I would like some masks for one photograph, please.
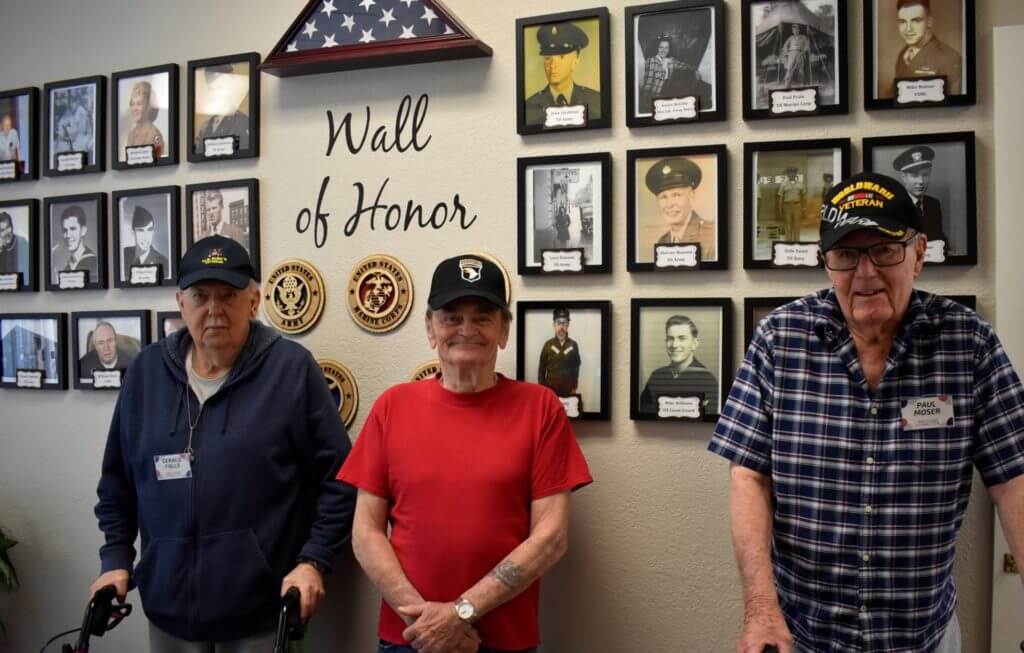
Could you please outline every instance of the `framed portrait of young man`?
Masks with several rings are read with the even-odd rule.
[[[0,293],[11,292],[34,292],[39,290],[38,257],[39,244],[38,235],[38,199],[22,199],[0,202]]]
[[[589,420],[609,420],[610,394],[611,303],[607,301],[557,301],[517,301],[516,364],[517,379],[540,384],[550,388],[560,399],[570,419]]]
[[[681,271],[701,269],[726,269],[728,265],[728,157],[725,145],[631,150],[627,152],[627,267],[631,271]]]
[[[589,9],[523,18],[516,20],[516,75],[517,128],[518,134],[531,134],[563,130],[611,127],[609,35],[609,15],[607,7]]]
[[[172,64],[112,73],[112,168],[120,170],[158,166],[175,165],[179,162],[178,141],[178,64]]]
[[[176,285],[177,265],[180,258],[180,186],[166,186],[112,192],[114,248],[116,258],[114,284],[116,288],[129,288]]]
[[[630,128],[698,121],[705,122],[726,119],[726,70],[725,9],[723,0],[678,0],[669,2],[625,7],[626,77],[626,122]]]
[[[107,80],[105,76],[93,76],[45,84],[44,89],[44,121],[45,128],[44,147],[44,176],[60,176],[105,171],[106,115],[106,88]]]
[[[260,114],[260,57],[258,53],[245,53],[188,62],[188,160],[192,162],[231,159],[254,158],[259,156]]]
[[[630,417],[634,420],[682,420],[716,422],[727,393],[732,374],[731,335],[732,301],[726,298],[690,299],[664,298],[632,298],[631,303],[631,344]]]
[[[124,374],[141,350],[150,343],[151,328],[150,323],[150,312],[146,310],[121,310],[117,311],[98,311],[72,312],[71,317],[72,357],[74,369],[74,385],[75,389],[120,390]]]
[[[44,243],[46,280],[45,287],[48,291],[103,289],[108,288],[107,269],[107,197],[105,192],[44,198],[44,222],[45,228]]]
[[[67,351],[66,347],[67,317],[66,313],[0,313],[0,387],[42,390],[66,390],[68,386],[67,373]]]
[[[39,90],[34,87],[30,87],[0,92],[0,183],[19,181],[34,180],[38,178],[38,136],[39,126],[38,118]]]
[[[258,278],[260,274],[259,207],[258,179],[253,178],[237,180],[186,185],[187,222],[186,227],[186,249],[197,241],[209,236],[218,235],[228,237],[242,245],[249,254]]]
[[[976,101],[975,0],[864,0],[864,94],[866,110],[973,105]]]
[[[607,273],[611,268],[611,156],[608,152],[573,155],[518,158],[518,274]]]
[[[186,325],[179,311],[158,311],[156,315],[156,340],[161,340],[182,328],[185,328]]]
[[[847,0],[742,0],[743,112],[744,120],[796,117],[811,115],[835,115],[848,113],[847,47]]]
[[[928,240],[925,258],[925,264],[972,265],[977,264],[977,238],[975,158],[975,132],[952,132],[869,138],[864,138],[862,149],[864,169],[893,177],[902,183],[918,208],[924,233]]]
[[[765,317],[774,310],[799,298],[795,296],[787,296],[783,297],[749,297],[744,299],[744,350],[749,346],[756,328]]]
[[[820,260],[818,243],[821,207],[828,190],[850,174],[851,143],[849,139],[824,139],[820,140],[758,142],[744,144],[744,265],[745,269],[819,267]]]

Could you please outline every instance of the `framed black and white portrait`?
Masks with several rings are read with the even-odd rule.
[[[746,143],[744,149],[744,265],[746,269],[769,268],[820,267],[818,243],[821,207],[828,190],[839,181],[850,175],[851,142],[848,138],[800,141],[781,141]]]
[[[611,123],[611,100],[609,41],[609,15],[607,7],[597,8],[517,19],[516,24],[517,77],[516,90],[517,129],[519,134],[531,134],[572,129],[609,127]]]
[[[742,0],[743,80],[743,112],[745,120],[820,115],[846,114],[848,110],[847,51],[847,0]]]
[[[0,183],[16,181],[33,180],[38,178],[38,133],[39,129],[38,114],[39,91],[36,87],[30,87],[0,92]]]
[[[187,220],[186,231],[187,238],[186,249],[200,239],[213,235],[220,235],[236,241],[247,250],[258,278],[260,273],[259,210],[258,179],[243,179],[228,181],[186,185]]]
[[[66,390],[68,386],[67,377],[67,352],[66,347],[67,315],[63,313],[9,313],[0,315],[0,365],[2,372],[0,387],[51,390]]]
[[[105,193],[88,194],[45,198],[44,203],[46,291],[66,290],[103,289],[108,288],[107,269],[107,197]]]
[[[75,312],[71,314],[72,359],[74,367],[74,388],[79,389],[120,389],[125,372],[144,347],[149,344],[151,331],[149,310],[117,311],[99,311]]]
[[[177,185],[112,192],[115,264],[114,285],[119,288],[129,288],[155,286],[172,286],[176,284],[178,262],[180,257],[180,189]]]
[[[558,396],[571,419],[594,420],[605,420],[609,418],[610,394],[610,357],[611,303],[607,301],[518,301],[517,306],[517,350],[516,373],[518,379],[540,384],[549,388]]]
[[[112,167],[119,170],[156,166],[175,165],[179,162],[178,141],[178,107],[179,69],[177,63],[119,72],[112,74]]]
[[[518,274],[602,273],[610,271],[611,206],[611,156],[608,152],[576,155],[518,158]]]
[[[727,298],[697,299],[654,298],[633,298],[631,302],[631,371],[630,418],[636,420],[676,419],[713,422],[718,418],[732,375],[731,300]]]
[[[626,91],[627,126],[638,127],[686,122],[723,120],[726,116],[726,72],[725,10],[723,0],[680,0],[654,4],[625,7]]]
[[[863,139],[863,169],[897,178],[904,186],[919,210],[925,236],[928,241],[925,259],[927,264],[973,265],[977,263],[977,236],[975,158],[975,135],[973,131],[871,138]]]
[[[0,202],[0,292],[33,292],[39,290],[38,259],[39,242],[38,237],[38,199],[23,199]]]
[[[44,122],[46,134],[44,140],[44,175],[49,176],[58,176],[105,171],[106,99],[106,76],[95,76],[45,84],[44,89]]]
[[[759,323],[772,311],[799,298],[795,296],[786,296],[784,297],[761,297],[753,298],[749,297],[744,299],[744,351],[748,347]]]
[[[255,158],[259,156],[260,112],[260,57],[258,53],[246,53],[188,62],[188,161],[195,162],[229,159]]]
[[[864,0],[864,86],[865,110],[943,106],[974,105],[976,100],[975,0]]]
[[[156,340],[161,340],[169,336],[180,329],[185,328],[186,324],[179,311],[159,311],[156,315]]]
[[[944,296],[974,311],[977,311],[977,299],[975,295],[946,295]]]
[[[631,271],[679,271],[701,269],[726,269],[728,265],[728,155],[724,145],[630,150],[627,154],[627,268]]]

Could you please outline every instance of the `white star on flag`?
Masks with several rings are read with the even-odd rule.
[[[376,4],[374,0],[362,0],[359,4],[359,6],[363,7],[367,12],[370,8],[370,7]]]
[[[355,25],[354,15],[349,15],[343,14],[344,18],[343,22],[342,22],[340,27],[347,28],[348,32],[351,33]]]
[[[428,22],[428,26],[432,24],[432,20],[437,19],[437,15],[429,7],[425,7],[423,16],[420,17]]]
[[[325,37],[325,41],[322,46],[324,48],[328,48],[335,47],[338,45],[335,39],[335,33]]]
[[[287,46],[286,52],[294,52],[298,51],[298,47],[294,41]]]
[[[385,27],[389,27],[390,23],[396,20],[394,17],[394,9],[382,10],[382,17],[377,21],[385,23]]]
[[[312,37],[314,33],[318,31],[316,25],[315,20],[306,23],[305,29],[303,31],[308,37]]]
[[[404,39],[416,38],[414,31],[414,26],[404,27],[403,25],[402,30],[402,34],[397,38]]]
[[[323,0],[323,6],[320,12],[326,14],[329,19],[334,11],[338,11],[334,5],[334,0]]]
[[[450,26],[446,24],[444,33],[445,35],[454,34],[454,30]]]
[[[376,40],[372,33],[373,32],[372,28],[369,30],[362,30],[362,36],[359,40],[360,43],[368,43],[372,42]]]

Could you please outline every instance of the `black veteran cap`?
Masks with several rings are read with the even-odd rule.
[[[820,246],[823,251],[829,250],[848,234],[860,229],[872,229],[892,239],[901,239],[909,229],[921,230],[920,215],[910,196],[900,182],[888,176],[867,172],[843,180],[831,188],[821,209],[820,233]]]
[[[903,152],[894,159],[893,164],[894,169],[901,172],[905,172],[923,166],[931,166],[935,157],[935,153],[933,149],[927,146],[916,146]]]
[[[702,178],[702,173],[699,167],[689,159],[676,157],[659,160],[649,169],[646,175],[646,184],[649,190],[656,195],[668,189],[678,187],[688,187],[695,188],[700,185]]]
[[[563,319],[570,322],[570,311],[566,308],[556,308],[553,312],[553,321],[558,321],[559,319]]]
[[[183,290],[202,281],[212,280],[221,281],[240,289],[246,288],[251,280],[256,280],[256,275],[247,252],[240,244],[233,240],[219,235],[215,235],[197,241],[185,254],[179,267],[178,287]]]
[[[537,39],[540,45],[540,55],[545,56],[564,54],[584,48],[588,45],[589,39],[583,30],[571,22],[562,22],[560,23],[542,25],[537,31]]]
[[[465,254],[444,260],[435,268],[428,300],[429,307],[435,311],[458,299],[465,297],[479,297],[506,311],[509,307],[505,297],[505,277],[498,265],[486,258],[472,254]]]

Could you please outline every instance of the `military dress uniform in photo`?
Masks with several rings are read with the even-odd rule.
[[[574,394],[578,387],[579,373],[581,365],[581,360],[578,343],[567,336],[564,343],[560,343],[558,337],[553,337],[544,343],[540,356],[538,374],[538,383],[547,386],[559,396],[564,397]],[[569,321],[569,311],[565,309],[555,309],[554,314],[554,320],[564,319]]]
[[[702,173],[699,167],[689,159],[680,157],[658,160],[647,172],[645,182],[648,189],[656,196],[669,189],[680,187],[689,187],[696,191],[702,180]],[[656,244],[686,244],[699,243],[701,248],[701,260],[713,260],[717,258],[716,250],[715,226],[713,221],[703,219],[697,212],[691,209],[690,215],[684,221],[681,236],[674,237],[671,229],[659,237]]]
[[[793,166],[786,169],[787,179],[779,186],[778,195],[781,201],[781,219],[786,240],[794,242],[800,241],[801,224],[803,211],[803,200],[805,192],[804,185],[797,177],[799,170]]]
[[[573,82],[570,97],[555,94],[549,84],[526,100],[526,124],[543,124],[546,119],[546,108],[560,106],[585,105],[587,109],[587,120],[599,119],[601,115],[601,100],[599,92]],[[573,23],[564,22],[555,24],[542,25],[537,32],[537,37],[540,47],[540,56],[545,57],[559,55],[581,50],[589,44],[589,40],[585,32]]]
[[[687,368],[679,370],[670,365],[656,369],[650,376],[640,396],[640,411],[646,413],[659,413],[659,397],[703,396],[703,411],[708,414],[718,414],[719,398],[719,385],[714,376],[698,359],[694,358]]]
[[[960,54],[942,42],[933,33],[923,46],[906,46],[898,54],[894,68],[894,79],[921,77],[946,76],[946,95],[961,94],[962,60]],[[897,95],[896,82],[893,83],[893,95]]]
[[[949,246],[949,241],[943,229],[943,218],[940,200],[925,193],[918,197],[910,194],[921,217],[922,229],[929,241],[941,240]],[[900,154],[893,162],[894,169],[902,173],[909,172],[925,167],[932,167],[935,156],[934,150],[927,146],[918,146],[907,150]]]

